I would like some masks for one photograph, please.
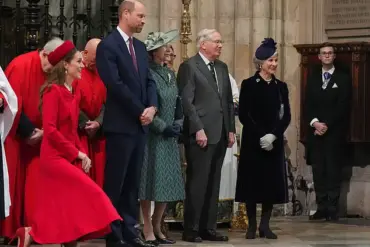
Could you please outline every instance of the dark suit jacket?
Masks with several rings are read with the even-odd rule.
[[[199,130],[204,129],[208,140],[208,144],[216,144],[220,139],[223,126],[227,135],[230,131],[235,133],[235,124],[234,107],[228,68],[226,64],[218,60],[215,61],[215,68],[219,85],[219,92],[210,71],[200,55],[197,54],[180,65],[177,77],[180,93],[182,98],[184,115],[184,129],[183,133],[185,142],[191,140]]]
[[[308,131],[307,142],[308,146],[307,153],[308,163],[314,162],[310,156],[313,152],[315,147],[319,148],[318,142],[320,142],[331,146],[338,145],[345,142],[347,137],[350,113],[350,105],[352,93],[352,88],[351,79],[349,75],[341,71],[336,68],[325,90],[322,87],[322,71],[321,68],[319,70],[315,70],[308,78],[306,90],[306,118]],[[314,136],[314,128],[310,126],[310,121],[316,118],[321,122],[327,123],[328,131],[322,136]]]
[[[129,134],[135,134],[141,131],[147,132],[149,127],[143,127],[140,122],[140,116],[147,107],[153,106],[157,107],[157,98],[155,81],[151,77],[148,66],[148,55],[144,43],[134,38],[133,43],[139,71],[137,73],[130,54],[123,38],[116,28],[98,45],[96,56],[96,64],[98,72],[107,89],[107,98],[105,108],[103,126],[104,132],[122,133]]]

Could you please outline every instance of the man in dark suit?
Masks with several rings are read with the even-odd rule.
[[[231,147],[235,140],[235,121],[233,109],[233,100],[227,65],[219,60],[222,47],[221,35],[214,29],[204,29],[198,33],[197,43],[199,50],[198,54],[181,64],[178,73],[178,82],[183,102],[184,119],[183,130],[185,148],[187,162],[185,207],[183,240],[190,242],[199,242],[203,240],[220,241],[228,241],[228,236],[223,236],[215,231],[217,220],[217,207],[222,166],[227,147]]]
[[[321,46],[319,56],[323,67],[309,76],[307,83],[306,106],[307,120],[309,125],[307,145],[308,162],[312,165],[313,179],[316,196],[317,210],[315,214],[310,216],[310,220],[315,220],[324,219],[333,221],[338,220],[338,204],[340,193],[341,181],[342,161],[344,157],[342,156],[347,134],[350,114],[351,86],[351,80],[349,75],[334,67],[335,52],[333,47],[330,43],[326,43]]]
[[[135,33],[140,33],[145,23],[145,8],[143,4],[137,1],[122,1],[119,9],[119,26],[100,43],[97,49],[96,62],[97,70],[107,89],[107,95],[103,125],[104,133],[106,137],[106,151],[107,161],[105,170],[104,189],[114,205],[124,220],[123,222],[116,222],[112,224],[112,233],[107,238],[107,245],[126,245],[125,241],[132,246],[153,246],[139,239],[135,226],[139,217],[138,191],[144,150],[148,128],[156,112],[157,100],[155,83],[150,76],[148,66],[148,56],[144,43],[131,36]]]

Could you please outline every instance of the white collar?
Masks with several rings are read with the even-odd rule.
[[[326,72],[330,73],[332,75],[334,73],[335,69],[334,65],[330,70],[327,71],[322,68],[322,73],[324,74]]]
[[[207,66],[209,65],[210,61],[210,60],[205,57],[200,51],[199,54]]]
[[[127,43],[130,37],[118,26],[117,25],[117,29],[118,31],[121,35],[126,43]]]

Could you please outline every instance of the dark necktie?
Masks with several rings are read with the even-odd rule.
[[[210,62],[209,65],[210,71],[213,77],[214,81],[216,84],[218,90],[219,90],[218,85],[218,83],[216,77],[214,65],[214,62]]]
[[[322,87],[323,89],[327,89],[326,88],[330,80],[332,75],[328,72],[324,72],[323,77],[324,75],[324,79]]]
[[[209,65],[210,71],[213,77],[213,78],[217,84],[216,74],[215,76],[214,62],[210,62]]]
[[[132,58],[133,63],[136,70],[138,73],[138,69],[136,57],[133,46],[133,40],[131,36],[129,39],[129,48],[130,54]]]

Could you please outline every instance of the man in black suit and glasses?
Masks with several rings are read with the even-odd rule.
[[[326,43],[321,46],[318,57],[322,64],[321,69],[312,73],[309,77],[307,82],[306,101],[306,118],[308,121],[307,157],[308,163],[312,164],[313,179],[316,196],[317,210],[315,214],[310,216],[310,220],[318,220],[323,219],[335,221],[338,220],[338,203],[340,194],[342,163],[344,157],[342,156],[345,145],[349,122],[351,93],[351,79],[349,75],[334,67],[335,53],[333,45]]]

